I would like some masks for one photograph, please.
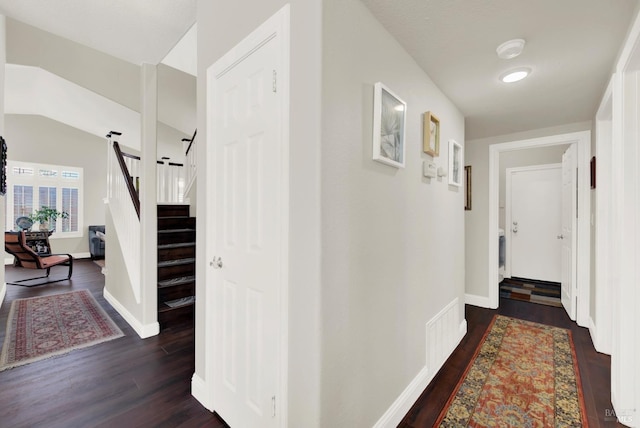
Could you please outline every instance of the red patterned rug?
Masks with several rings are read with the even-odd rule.
[[[570,330],[563,329],[497,315],[488,329],[465,373],[438,419],[435,426],[446,427],[588,427],[576,357]]]
[[[61,294],[14,300],[11,305],[5,338],[0,359],[0,371],[70,352],[72,350],[87,347],[123,336],[122,332],[97,303],[89,291],[81,290]]]

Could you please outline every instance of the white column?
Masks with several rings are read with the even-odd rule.
[[[141,233],[141,244],[142,314],[144,324],[157,323],[157,189],[157,176],[156,167],[157,151],[156,147],[157,101],[157,69],[155,65],[144,63],[141,67],[141,169],[140,173]]]

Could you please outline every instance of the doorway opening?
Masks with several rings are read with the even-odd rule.
[[[579,325],[588,326],[589,297],[590,227],[590,172],[589,168],[590,152],[590,131],[579,132],[491,145],[489,149],[489,230],[489,275],[487,283],[490,306],[496,309],[499,305],[499,288],[497,284],[500,282],[499,251],[500,211],[499,207],[500,195],[500,157],[502,153],[506,153],[529,149],[558,146],[565,146],[576,145],[577,176],[577,214],[575,235],[576,244],[574,250],[577,268],[575,274],[574,282],[577,286],[576,293],[576,320]]]

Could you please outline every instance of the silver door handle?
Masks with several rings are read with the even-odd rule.
[[[212,261],[211,260],[209,264],[215,269],[218,269],[223,267],[223,263],[220,257],[214,257]]]
[[[564,237],[561,233],[561,235],[557,235],[557,239],[564,239]]]

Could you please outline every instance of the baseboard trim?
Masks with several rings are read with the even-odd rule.
[[[395,401],[376,423],[372,428],[380,428],[395,427],[399,424],[428,385],[431,379],[426,364]]]
[[[106,301],[117,311],[142,339],[158,335],[159,333],[159,323],[157,322],[151,323],[146,325],[141,323],[112,295],[104,288],[103,295]]]
[[[407,414],[411,408],[433,379],[444,363],[444,360],[439,367],[434,367],[430,371],[427,365],[423,366],[415,377],[382,416],[374,425],[373,428],[395,428]],[[459,336],[455,342],[455,346],[450,351],[449,356],[450,356],[466,334],[467,330],[467,323],[465,318],[459,325]]]
[[[494,309],[496,309],[491,307],[491,305],[489,297],[475,295],[469,294],[465,294],[465,303],[470,305],[485,308]]]
[[[194,373],[192,377],[191,388],[191,392],[192,396],[204,406],[209,411],[213,412],[213,404],[211,399],[211,395],[209,392],[211,388],[208,388],[206,383],[201,377]]]

